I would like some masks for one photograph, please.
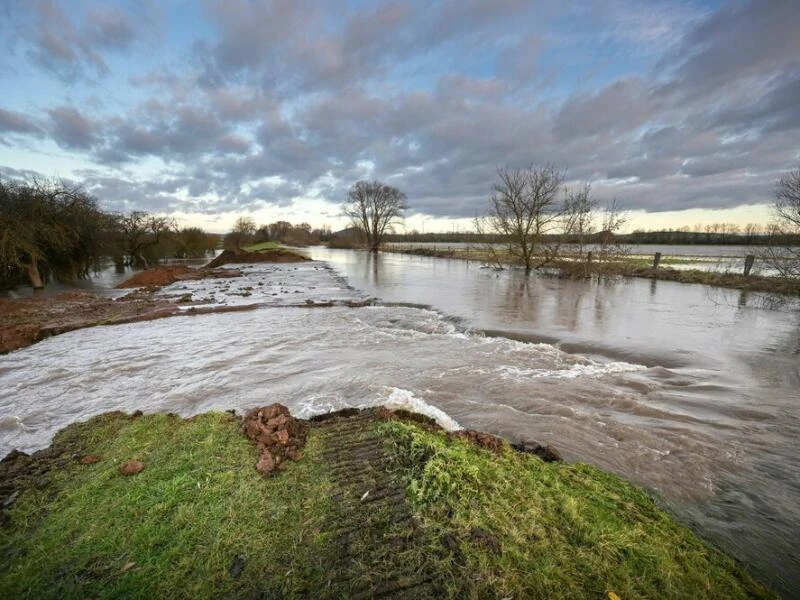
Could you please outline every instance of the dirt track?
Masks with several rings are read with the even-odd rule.
[[[354,598],[423,598],[438,597],[443,593],[440,578],[435,570],[434,561],[418,562],[414,559],[426,554],[418,548],[438,543],[426,538],[426,534],[417,526],[405,498],[405,487],[398,472],[390,470],[383,442],[373,426],[378,409],[368,409],[348,417],[339,416],[319,422],[311,422],[316,435],[324,441],[327,470],[336,484],[337,492],[333,497],[337,515],[329,524],[328,532],[332,537],[331,547],[336,552],[329,572],[337,575],[332,584]],[[365,581],[365,574],[369,574],[368,584],[348,588],[350,581]]]

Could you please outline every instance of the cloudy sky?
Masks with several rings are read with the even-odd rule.
[[[432,230],[466,226],[474,214],[484,212],[496,167],[548,163],[565,170],[571,182],[591,181],[598,200],[616,199],[631,214],[633,226],[676,226],[704,221],[766,221],[772,186],[783,171],[800,165],[800,7],[797,0],[703,1],[586,0],[571,2],[509,0],[373,1],[361,0],[152,0],[0,0],[0,176],[57,176],[83,183],[108,210],[170,212],[185,222],[224,232],[238,214],[252,214],[260,223],[279,219],[338,227],[345,190],[358,179],[380,179],[406,192],[411,208],[407,226]]]

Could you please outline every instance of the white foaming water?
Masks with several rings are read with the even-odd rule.
[[[602,379],[604,365],[542,345],[464,334],[433,311],[414,307],[374,306],[361,308],[334,307],[321,309],[291,307],[258,309],[250,312],[177,317],[158,321],[87,329],[58,336],[0,359],[0,455],[16,447],[27,452],[46,446],[55,431],[67,424],[110,410],[169,411],[184,415],[215,409],[246,409],[273,402],[282,402],[300,417],[347,407],[389,404],[430,415],[446,429],[459,427],[457,414],[474,401],[490,407],[501,394],[529,397],[536,393],[547,403],[555,390],[542,395],[532,384],[533,380]],[[517,373],[515,382],[506,381],[509,373]],[[608,372],[621,370],[614,363]]]
[[[314,396],[299,402],[293,413],[296,417],[306,419],[316,416],[348,408],[368,408],[378,406],[384,406],[391,409],[403,409],[430,417],[441,427],[447,431],[456,431],[463,428],[445,412],[417,397],[411,391],[392,387],[385,387],[378,390],[367,400],[352,405],[339,394],[333,395]]]
[[[383,405],[390,409],[401,409],[425,415],[435,420],[440,427],[447,431],[455,431],[463,429],[459,424],[446,413],[440,409],[427,403],[423,400],[415,396],[411,391],[397,388],[387,388],[388,395],[379,404]]]
[[[314,261],[308,262],[277,264],[252,264],[230,265],[241,272],[241,276],[179,281],[162,289],[156,296],[168,299],[183,298],[181,308],[188,309],[194,306],[211,307],[259,305],[264,306],[296,306],[306,304],[352,301],[360,301],[366,299],[364,295],[349,288],[326,264]]]
[[[506,365],[498,367],[496,371],[502,377],[506,377],[510,379],[540,378],[542,377],[570,379],[580,377],[598,377],[615,373],[628,373],[647,370],[645,366],[621,362],[614,362],[605,364],[592,363],[588,364],[577,364],[561,369],[522,369]]]

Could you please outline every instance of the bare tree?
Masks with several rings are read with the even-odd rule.
[[[153,263],[158,261],[162,253],[157,250],[159,246],[177,227],[174,219],[164,216],[157,216],[141,211],[133,211],[128,215],[124,215],[119,218],[119,226],[126,252],[130,258],[131,263],[146,269]]]
[[[236,249],[238,249],[250,242],[256,232],[257,228],[255,221],[252,217],[239,216],[236,221],[231,232],[226,237],[226,246]]]
[[[528,274],[534,267],[539,268],[554,258],[553,250],[542,245],[544,236],[555,232],[563,225],[564,207],[557,199],[559,189],[564,177],[562,173],[551,166],[539,167],[530,167],[523,169],[501,167],[497,169],[498,182],[494,183],[488,215],[475,221],[480,231],[493,232],[508,240],[510,254],[518,259]],[[545,253],[538,258],[538,265],[536,253],[540,248]]]
[[[396,220],[402,218],[404,210],[408,208],[405,202],[407,196],[397,189],[377,181],[358,181],[349,190],[343,213],[350,218],[354,226],[362,232],[366,239],[370,251],[377,252],[381,243],[383,236]]]
[[[615,197],[605,208],[602,214],[602,218],[601,229],[598,236],[598,250],[599,260],[604,261],[615,258],[619,258],[627,254],[627,250],[620,244],[617,235],[622,228],[626,223],[628,219],[627,215],[621,212]]]
[[[578,259],[582,258],[587,239],[594,231],[594,221],[597,202],[590,198],[591,184],[587,182],[578,188],[566,188],[564,194],[563,232],[578,244]]]
[[[774,221],[769,230],[769,236],[770,243],[765,252],[765,261],[783,277],[800,277],[800,250],[798,246],[800,242],[800,167],[783,175],[774,190],[775,196],[775,202],[773,207]]]

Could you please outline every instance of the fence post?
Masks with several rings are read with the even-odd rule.
[[[653,266],[652,267],[654,270],[658,268],[661,258],[662,255],[661,252],[656,252],[654,256]]]
[[[755,256],[751,254],[752,255],[747,255],[745,259],[744,274],[745,277],[749,276],[755,260]]]

